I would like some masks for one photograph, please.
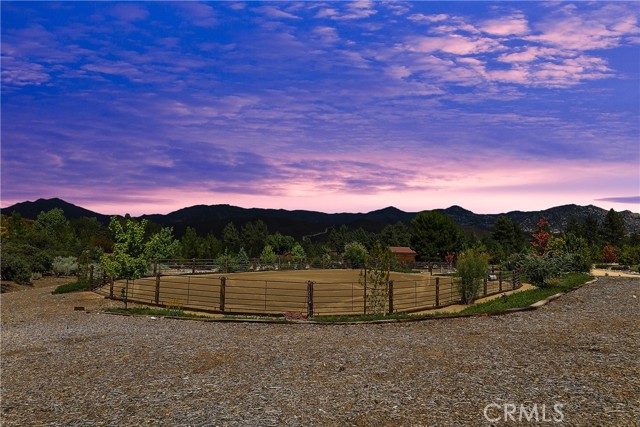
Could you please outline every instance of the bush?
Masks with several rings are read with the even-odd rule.
[[[539,287],[553,286],[553,279],[557,279],[564,271],[568,270],[567,264],[570,264],[570,256],[564,255],[555,255],[548,253],[541,256],[533,255],[528,255],[523,257],[520,262],[520,267],[523,273],[534,286]]]
[[[463,304],[467,304],[472,303],[476,298],[481,287],[488,270],[488,263],[489,255],[476,248],[472,248],[466,250],[459,255],[457,262],[457,276],[460,277],[459,286]]]
[[[13,256],[11,257],[3,257],[2,262],[2,278],[8,280],[12,280],[19,284],[27,285],[32,283],[31,280],[33,273],[26,260]]]
[[[61,257],[59,256],[53,259],[52,268],[54,274],[59,277],[62,276],[68,276],[72,275],[76,273],[78,266],[76,257]]]

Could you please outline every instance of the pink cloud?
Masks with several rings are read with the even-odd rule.
[[[503,49],[499,43],[491,38],[472,37],[467,37],[455,34],[439,37],[428,37],[416,38],[412,43],[411,47],[414,51],[427,53],[439,51],[457,55],[467,55]]]
[[[480,29],[486,33],[499,36],[516,35],[522,35],[529,32],[528,23],[523,15],[517,15],[513,16],[503,17],[497,19],[493,19],[485,21],[480,24]]]

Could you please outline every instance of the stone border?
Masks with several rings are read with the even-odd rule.
[[[495,312],[467,314],[454,314],[438,316],[428,316],[412,318],[398,319],[386,319],[366,321],[322,322],[310,320],[277,320],[273,319],[212,318],[192,317],[170,316],[159,316],[136,314],[108,312],[100,311],[99,314],[104,314],[131,317],[141,317],[159,319],[183,320],[207,322],[246,323],[276,324],[285,325],[349,325],[372,324],[405,323],[433,320],[440,320],[475,317],[487,317],[504,315],[521,312],[537,310],[555,300],[586,285],[596,283],[599,279],[595,276],[594,279],[579,285],[567,291],[557,293],[537,302],[525,307],[513,308]]]

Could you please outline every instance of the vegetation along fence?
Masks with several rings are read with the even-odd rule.
[[[135,280],[108,281],[105,285],[97,289],[98,293],[111,298],[159,306],[234,315],[280,315],[293,312],[311,317],[321,315],[356,315],[371,314],[373,309],[372,299],[376,299],[377,313],[381,308],[385,313],[414,312],[444,307],[462,301],[457,277],[414,273],[415,280],[400,279],[391,280],[382,292],[362,280],[336,282],[298,279],[306,274],[303,270],[290,279],[275,280],[267,275],[260,277],[258,273],[229,274],[221,273],[197,274],[202,266],[191,264],[189,274],[163,275],[160,268],[156,268],[155,275]],[[493,295],[521,287],[517,270],[510,272],[495,272],[488,274],[479,292],[478,297]],[[351,276],[358,276],[354,271]]]

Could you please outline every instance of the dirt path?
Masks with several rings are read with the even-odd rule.
[[[490,424],[482,415],[487,404],[537,406],[561,404],[564,423],[540,423],[577,426],[636,426],[640,415],[640,280],[608,277],[570,293],[539,310],[503,316],[441,320],[402,324],[322,326],[211,323],[113,316],[73,311],[75,305],[93,310],[110,303],[88,293],[49,295],[50,287],[0,295],[2,317],[1,384],[2,426],[210,426],[411,426],[434,425],[481,426]],[[499,416],[495,405],[488,415]],[[520,423],[493,422],[497,425],[515,425]]]

